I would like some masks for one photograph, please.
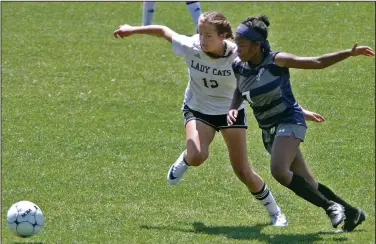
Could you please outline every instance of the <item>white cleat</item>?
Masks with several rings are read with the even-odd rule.
[[[283,227],[288,226],[288,222],[286,217],[284,213],[279,209],[279,211],[275,214],[270,216],[271,220],[271,224],[274,226],[279,227]]]
[[[335,228],[344,220],[345,216],[344,210],[343,206],[339,204],[332,201],[331,200],[332,204],[326,211],[326,212],[330,219],[333,227]]]
[[[167,175],[167,180],[168,184],[173,185],[177,184],[180,180],[189,166],[184,162],[183,157],[184,153],[182,153],[182,154],[178,159],[170,168]]]

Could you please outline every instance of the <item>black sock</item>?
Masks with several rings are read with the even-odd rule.
[[[309,202],[315,205],[324,209],[325,210],[330,206],[333,204],[322,194],[309,183],[306,179],[299,175],[293,173],[293,177],[291,182],[289,186],[287,187],[290,189],[297,195]]]
[[[345,211],[350,212],[355,211],[357,210],[345,201],[339,197],[330,189],[324,185],[320,183],[318,183],[318,191],[324,195],[327,199],[333,201],[342,205],[345,209]]]

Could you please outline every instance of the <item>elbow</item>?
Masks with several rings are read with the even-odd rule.
[[[171,29],[169,27],[165,26],[161,26],[161,31],[163,34],[164,35],[168,35],[171,31]]]
[[[169,29],[168,27],[161,25],[149,25],[151,26],[147,26],[149,27],[151,31],[149,31],[150,34],[154,36],[160,37],[164,37],[168,31]]]
[[[161,37],[163,37],[168,41],[171,43],[172,41],[172,33],[173,33],[171,29],[165,26],[164,25],[162,29],[162,33]]]
[[[320,57],[319,57],[314,61],[315,63],[315,69],[324,69],[332,65],[334,63],[329,62],[327,62],[329,61]]]
[[[325,64],[325,63],[320,60],[316,60],[314,64],[314,69],[325,69],[325,68],[329,66]]]
[[[330,64],[326,64],[321,62],[318,66],[317,70],[318,69],[324,69],[330,66]]]
[[[165,26],[160,26],[160,29],[162,33],[166,33],[167,32],[169,28]]]

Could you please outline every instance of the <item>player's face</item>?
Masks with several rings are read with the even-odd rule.
[[[209,23],[207,23],[199,22],[198,29],[200,37],[200,41],[203,51],[208,52],[214,52],[218,51],[218,49],[222,48],[223,44],[223,40],[225,39],[223,35],[218,35],[218,34],[214,25]]]
[[[254,44],[250,41],[238,35],[236,35],[235,38],[235,43],[236,43],[238,48],[237,51],[239,58],[244,62],[249,61],[256,53],[258,49],[258,45]]]

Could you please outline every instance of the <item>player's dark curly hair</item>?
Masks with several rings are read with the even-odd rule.
[[[219,35],[225,33],[226,33],[226,38],[229,38],[234,39],[233,34],[230,22],[227,19],[224,15],[218,12],[206,12],[202,14],[201,15],[199,19],[199,20],[203,22],[207,22],[214,25],[216,28],[216,30]]]
[[[260,34],[267,40],[268,34],[268,27],[270,24],[270,23],[267,16],[265,15],[258,15],[260,16],[250,17],[249,17],[241,23],[243,24],[251,28],[252,28]]]

